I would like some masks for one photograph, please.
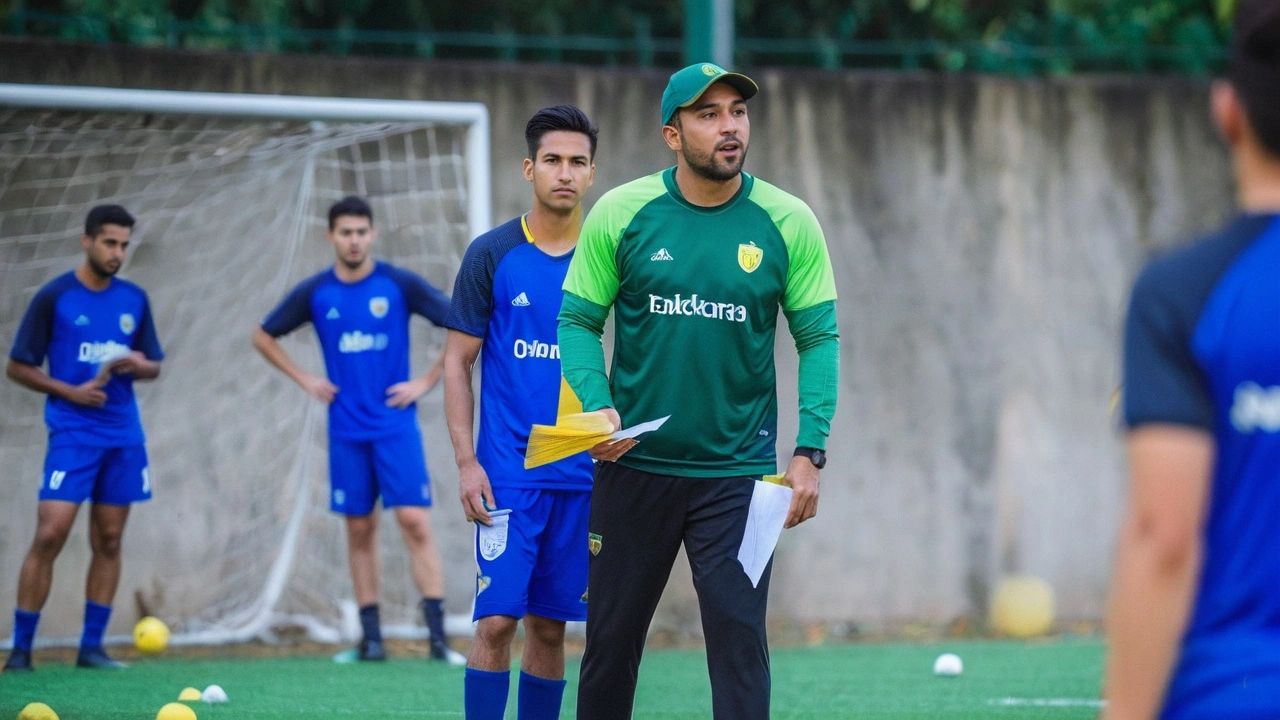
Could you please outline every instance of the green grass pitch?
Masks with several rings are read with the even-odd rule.
[[[773,719],[973,719],[1004,718],[1062,720],[1095,718],[1103,658],[1103,645],[1096,640],[1066,639],[1027,643],[973,640],[924,644],[850,644],[773,650]],[[39,700],[52,706],[62,720],[151,720],[162,705],[175,700],[181,688],[219,684],[230,694],[228,705],[191,704],[200,720],[315,720],[462,717],[463,670],[419,660],[398,659],[384,664],[336,664],[324,657],[182,659],[162,657],[136,662],[129,670],[112,672],[77,670],[64,664],[39,663],[37,673],[0,675],[0,720],[11,720],[26,703]],[[635,713],[637,720],[709,719],[710,691],[702,652],[656,649],[647,653],[642,666]],[[932,675],[932,660],[943,651],[960,654],[966,667],[960,678],[937,678]],[[571,660],[563,718],[573,718],[577,660]],[[516,677],[514,673],[507,718],[514,718]]]

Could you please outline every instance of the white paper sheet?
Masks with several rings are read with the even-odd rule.
[[[615,440],[634,438],[644,433],[656,430],[662,426],[670,417],[670,415],[665,417],[636,425],[632,427],[618,431],[612,434],[611,438]]]
[[[738,559],[752,583],[756,587],[773,553],[783,528],[790,506],[793,490],[789,487],[759,480],[754,485],[744,536],[738,552]]]

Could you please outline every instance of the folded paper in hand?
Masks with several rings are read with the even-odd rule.
[[[643,433],[657,430],[670,416],[637,425],[631,428],[613,432],[611,422],[602,412],[595,411],[559,416],[556,425],[534,425],[530,433],[524,467],[530,469],[551,463],[585,451],[604,441],[634,438]]]
[[[739,561],[752,583],[756,588],[773,553],[783,528],[790,506],[793,489],[779,483],[781,477],[767,475],[764,481],[755,482],[743,538],[738,554]]]

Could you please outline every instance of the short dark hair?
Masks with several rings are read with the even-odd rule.
[[[1253,130],[1262,146],[1271,154],[1280,157],[1280,98],[1275,90],[1280,80],[1280,5],[1273,0],[1240,0],[1237,4],[1230,50],[1229,78],[1244,107]]]
[[[328,222],[329,230],[333,230],[339,217],[346,216],[366,217],[372,226],[373,222],[373,213],[369,204],[362,198],[358,196],[348,196],[330,206],[328,213]]]
[[[95,237],[101,232],[103,225],[112,224],[132,229],[136,222],[134,217],[120,205],[112,204],[94,206],[89,212],[85,220],[84,233],[91,238]]]
[[[535,159],[543,136],[549,132],[558,131],[578,132],[587,136],[590,142],[590,158],[593,159],[597,146],[598,130],[581,109],[572,105],[564,104],[541,109],[533,115],[526,125],[525,135],[529,159]]]

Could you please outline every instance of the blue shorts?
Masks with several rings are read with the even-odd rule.
[[[150,500],[151,491],[146,450],[143,444],[121,447],[90,447],[79,445],[50,444],[46,455],[43,480],[39,496],[40,501],[53,500],[70,502],[78,504],[90,499],[95,503],[111,505],[125,505]]]
[[[409,506],[430,507],[431,491],[421,437],[416,426],[396,435],[365,441],[330,440],[329,464],[331,487],[331,511],[350,516],[364,516],[372,512],[380,495],[384,507]]]
[[[476,599],[473,619],[496,615],[520,618],[527,614],[565,621],[585,620],[587,611],[588,525],[590,510],[590,491],[499,489],[494,491],[499,508],[494,514],[492,527],[476,523],[474,547],[477,565]]]

